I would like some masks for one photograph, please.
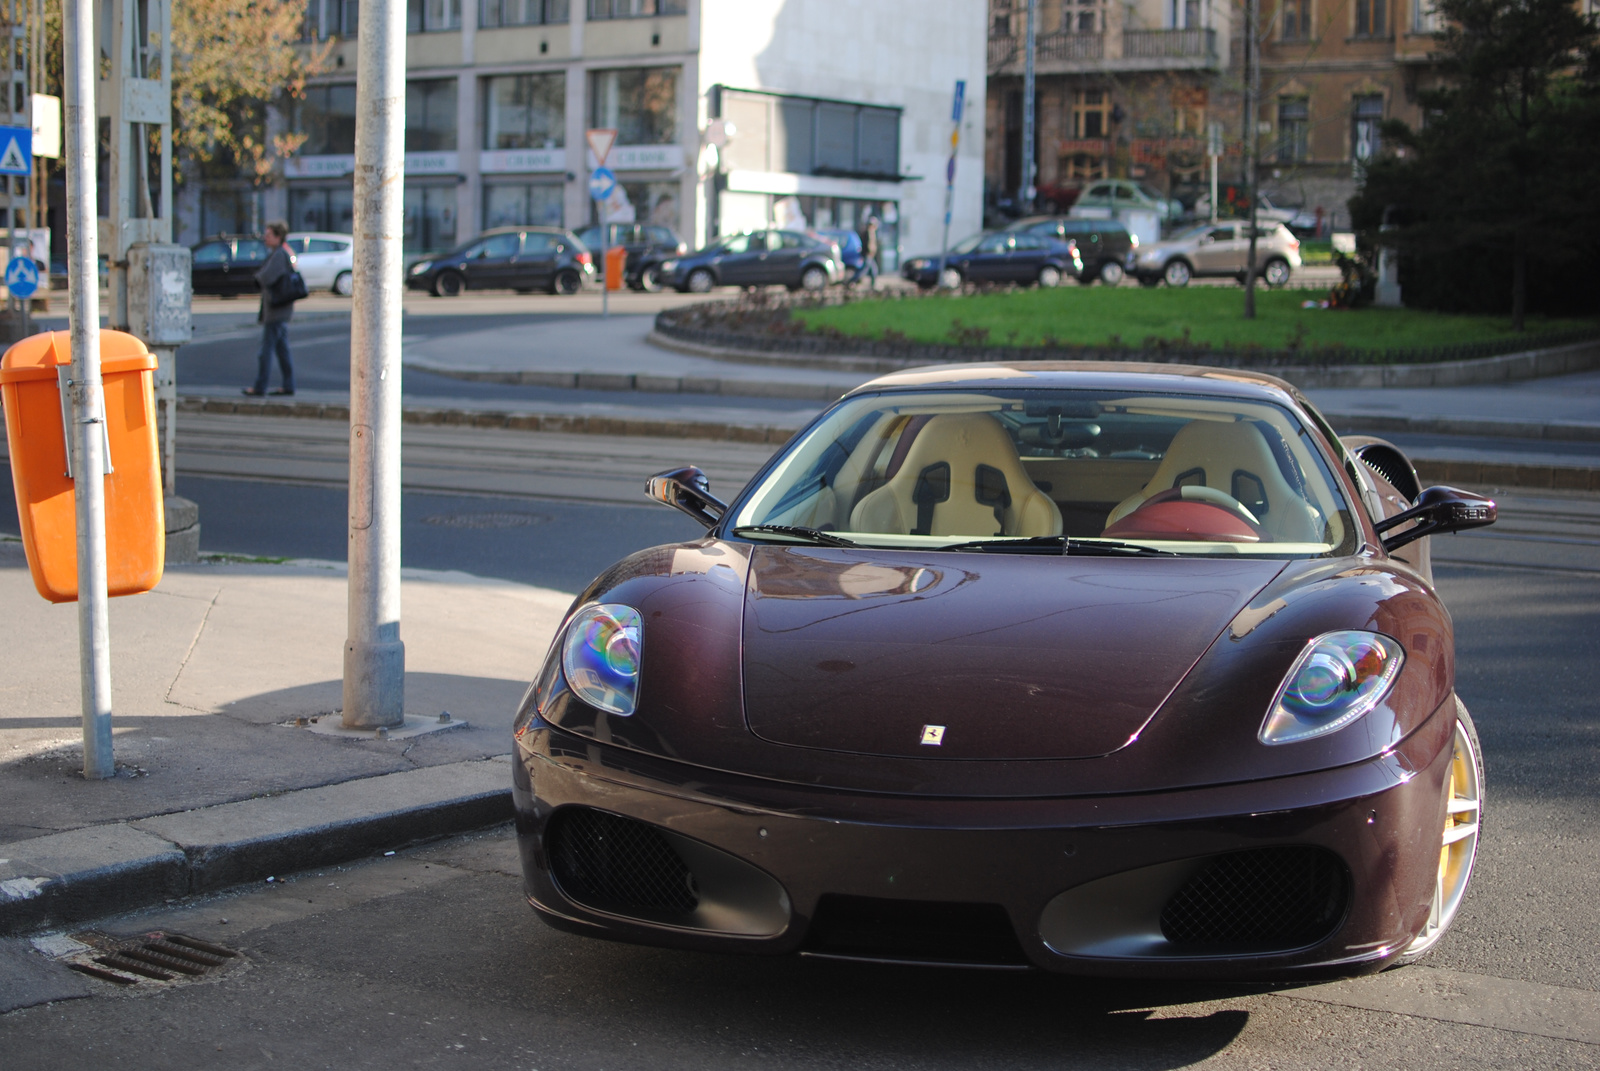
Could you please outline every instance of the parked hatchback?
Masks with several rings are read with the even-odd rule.
[[[455,296],[466,290],[511,289],[524,294],[541,288],[557,294],[576,294],[594,275],[593,257],[586,245],[567,229],[542,227],[508,227],[489,230],[474,240],[446,254],[417,262],[408,270],[407,285],[409,289],[424,290],[436,296]]]
[[[843,269],[838,246],[832,241],[792,230],[759,230],[729,235],[698,251],[660,264],[660,281],[683,292],[706,293],[719,285],[754,286],[781,285],[797,290],[818,291],[842,279]]]
[[[1056,287],[1066,276],[1076,276],[1084,272],[1084,265],[1072,241],[1026,232],[1000,231],[973,236],[955,244],[945,257],[945,287],[954,288],[964,283],[1012,283],[1020,285],[1036,284],[1044,288]],[[923,289],[932,289],[939,283],[940,255],[932,254],[911,259],[902,269],[902,275]]]
[[[342,296],[350,296],[353,292],[353,237],[348,234],[313,232],[291,232],[284,242],[294,257],[296,266],[310,291],[329,290]]]
[[[1249,245],[1249,224],[1236,222],[1198,225],[1172,238],[1142,247],[1130,256],[1130,268],[1144,286],[1155,286],[1163,282],[1172,287],[1186,286],[1192,277],[1231,276],[1245,283]],[[1289,281],[1292,270],[1300,268],[1299,242],[1283,223],[1276,223],[1256,228],[1258,275],[1271,287],[1282,287]]]
[[[664,261],[688,252],[688,247],[671,228],[657,224],[612,224],[608,242],[599,224],[578,232],[578,237],[590,250],[598,253],[605,248],[621,245],[627,253],[624,281],[631,289],[652,292],[661,290],[660,266]]]
[[[1159,192],[1146,184],[1124,179],[1107,179],[1090,184],[1074,205],[1077,210],[1090,208],[1116,210],[1142,209],[1155,212],[1161,220],[1178,220],[1185,211],[1180,201],[1163,197]]]
[[[1064,242],[1073,241],[1083,265],[1076,275],[1079,282],[1088,285],[1098,280],[1114,287],[1122,282],[1129,252],[1138,246],[1138,239],[1120,222],[1114,220],[1040,216],[1034,216],[1017,221],[1006,228],[1008,232],[1032,234]]]
[[[260,293],[254,276],[269,256],[266,245],[259,237],[244,235],[219,235],[192,246],[192,293],[228,296]]]

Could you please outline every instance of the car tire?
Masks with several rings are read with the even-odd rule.
[[[1281,288],[1287,284],[1290,278],[1291,270],[1290,266],[1286,260],[1276,257],[1268,260],[1261,274],[1263,281],[1272,288]]]
[[[1451,768],[1445,782],[1444,837],[1457,837],[1444,843],[1430,914],[1422,931],[1391,964],[1397,967],[1415,963],[1433,951],[1449,929],[1465,896],[1482,833],[1484,772],[1481,747],[1475,725],[1463,702],[1456,698],[1456,722],[1450,746],[1452,751]],[[1471,827],[1470,836],[1459,837],[1460,830]]]
[[[663,287],[659,266],[652,265],[643,269],[639,275],[638,288],[642,292],[653,293],[659,292]]]
[[[568,268],[557,272],[552,282],[552,293],[559,295],[571,296],[580,292],[582,288],[582,278],[576,270]]]
[[[459,273],[452,271],[443,271],[435,280],[433,287],[433,295],[440,297],[456,297],[464,290],[464,279]]]
[[[1159,286],[1162,280],[1158,275],[1142,274],[1138,276],[1138,281],[1141,287],[1148,288],[1155,288]]]
[[[803,270],[800,279],[800,287],[805,291],[814,293],[822,291],[828,285],[829,279],[827,271],[818,265],[811,265]]]
[[[332,291],[339,296],[348,297],[353,296],[353,272],[345,271],[338,274],[333,282]]]
[[[1182,260],[1172,260],[1163,268],[1162,279],[1169,287],[1180,288],[1188,285],[1192,277],[1192,271],[1189,264]]]
[[[1040,267],[1037,278],[1037,285],[1043,289],[1052,289],[1060,285],[1061,279],[1061,271],[1053,265],[1047,265]]]
[[[1120,285],[1125,277],[1125,270],[1122,265],[1114,260],[1108,260],[1103,262],[1098,273],[1100,281],[1108,286],[1114,287]]]
[[[711,292],[715,285],[715,280],[711,272],[703,267],[691,272],[686,281],[687,292],[698,294],[706,294]]]
[[[959,270],[954,268],[946,268],[941,276],[939,285],[943,289],[954,291],[959,291],[964,284],[964,280]]]

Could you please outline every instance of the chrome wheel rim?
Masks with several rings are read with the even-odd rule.
[[[1180,262],[1168,266],[1164,273],[1165,280],[1169,286],[1175,286],[1179,287],[1187,285],[1190,275],[1187,265]]]
[[[1285,284],[1288,280],[1290,272],[1287,265],[1277,260],[1267,266],[1266,281],[1270,286],[1279,287]]]
[[[1102,267],[1100,274],[1101,281],[1107,285],[1112,286],[1118,285],[1123,281],[1124,271],[1121,265],[1108,261]]]
[[[1044,288],[1054,288],[1059,284],[1060,278],[1060,272],[1054,268],[1048,266],[1041,270],[1038,279],[1038,284]]]
[[[1428,919],[1422,930],[1405,951],[1405,955],[1417,955],[1428,950],[1443,936],[1463,900],[1476,854],[1482,813],[1482,789],[1475,750],[1465,727],[1458,721],[1455,728],[1451,762],[1445,788],[1446,809],[1434,891]]]

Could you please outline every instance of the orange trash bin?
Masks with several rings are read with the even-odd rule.
[[[626,261],[626,248],[621,245],[605,250],[605,285],[608,290],[621,290],[625,284]]]
[[[74,602],[78,595],[74,483],[68,472],[66,425],[71,415],[69,398],[64,405],[61,390],[70,373],[70,334],[64,331],[34,335],[15,344],[0,359],[0,398],[3,402],[13,483],[26,555],[36,589],[51,602]],[[105,480],[105,503],[108,591],[111,597],[152,590],[163,576],[165,532],[153,386],[157,361],[140,339],[121,331],[101,330],[101,363],[110,467]]]

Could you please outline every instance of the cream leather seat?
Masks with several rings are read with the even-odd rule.
[[[937,414],[919,431],[898,469],[883,486],[864,496],[851,513],[850,530],[862,532],[971,536],[1048,536],[1062,533],[1062,519],[1057,505],[1034,485],[1024,469],[1008,434],[995,419],[984,413]]]
[[[1279,542],[1319,542],[1323,536],[1323,521],[1304,496],[1291,485],[1261,430],[1249,422],[1225,422],[1197,419],[1178,430],[1155,473],[1143,489],[1120,503],[1108,517],[1107,527],[1136,510],[1151,496],[1178,486],[1196,484],[1206,486],[1233,497],[1253,513],[1268,538]]]

